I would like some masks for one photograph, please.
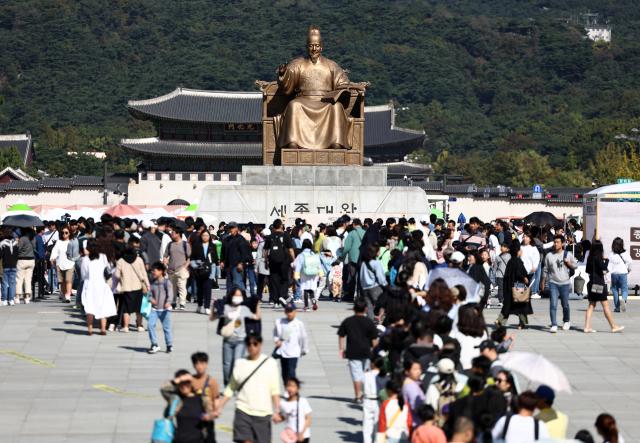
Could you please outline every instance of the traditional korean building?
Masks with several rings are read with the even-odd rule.
[[[137,139],[122,139],[121,145],[141,156],[143,160],[139,172],[139,180],[222,181],[237,181],[243,165],[262,165],[262,118],[261,114],[262,92],[231,92],[207,91],[179,88],[169,94],[146,100],[133,100],[128,102],[128,109],[134,118],[153,122],[157,133],[156,137]],[[395,127],[395,110],[392,103],[388,105],[365,107],[365,155],[374,162],[402,160],[405,155],[421,147],[425,137],[424,132]]]
[[[34,155],[32,136],[29,132],[24,134],[16,134],[0,135],[0,149],[7,149],[16,148],[21,159],[22,164],[21,167],[29,167],[33,161]]]

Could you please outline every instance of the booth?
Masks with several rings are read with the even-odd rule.
[[[606,257],[611,251],[611,245],[614,238],[619,237],[624,240],[625,248],[630,254],[632,258],[632,269],[628,278],[629,292],[631,296],[635,292],[634,287],[640,284],[640,182],[633,182],[602,187],[585,194],[583,210],[583,226],[584,238],[591,240],[597,231],[604,246]]]

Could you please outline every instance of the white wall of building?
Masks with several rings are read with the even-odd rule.
[[[10,192],[0,199],[0,208],[4,209],[18,202],[23,202],[30,206],[45,205],[65,207],[76,205],[96,206],[103,205],[103,192],[99,189],[74,189],[69,191],[59,190],[48,190],[37,192]],[[113,205],[118,203],[122,200],[122,196],[109,193],[107,201],[107,205]]]
[[[476,216],[486,222],[490,221],[498,217],[523,217],[533,212],[540,211],[545,211],[550,212],[560,219],[564,216],[573,215],[581,215],[582,211],[582,202],[578,202],[574,204],[549,204],[544,200],[512,200],[507,198],[495,199],[464,197],[457,197],[455,201],[449,202],[449,217],[455,221],[461,212],[464,214],[467,220],[472,216]]]
[[[164,205],[175,199],[183,199],[190,203],[197,203],[200,201],[203,189],[207,186],[212,184],[225,186],[238,185],[240,181],[214,181],[210,173],[210,180],[197,180],[197,174],[191,174],[188,180],[169,180],[169,174],[164,174],[161,180],[139,177],[138,183],[130,182],[128,189],[128,204],[133,205]],[[147,177],[154,177],[148,173]]]

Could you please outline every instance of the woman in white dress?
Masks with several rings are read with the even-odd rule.
[[[94,319],[100,319],[100,335],[106,335],[106,328],[107,318],[116,315],[117,312],[112,291],[105,278],[111,273],[111,268],[106,256],[98,251],[95,239],[89,239],[87,243],[86,252],[81,262],[81,277],[83,281],[82,292],[82,303],[86,313],[88,335],[92,335],[93,331],[93,323]]]

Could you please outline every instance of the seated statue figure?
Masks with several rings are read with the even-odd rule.
[[[278,69],[278,85],[283,94],[296,96],[288,104],[283,114],[274,117],[274,129],[278,148],[299,149],[351,149],[351,136],[353,129],[353,120],[347,114],[341,101],[341,94],[350,94],[349,88],[364,91],[368,83],[351,84],[345,72],[336,62],[322,56],[322,43],[320,31],[317,27],[311,26],[308,31],[307,40],[308,57],[295,59],[286,64],[280,65]]]

